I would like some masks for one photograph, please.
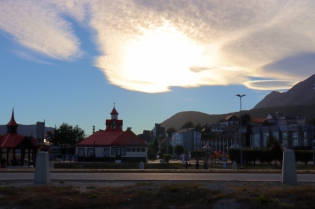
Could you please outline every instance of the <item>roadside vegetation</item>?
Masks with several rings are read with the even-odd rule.
[[[1,183],[0,186],[0,208],[22,208],[26,209],[31,208],[77,208],[75,209],[86,208],[280,208],[314,208],[313,203],[315,196],[315,185],[306,184],[293,186],[278,183],[254,182],[243,183],[227,182],[216,183],[210,182],[181,182],[177,183],[153,182],[142,182],[131,185],[119,187],[111,186],[91,186],[87,185],[83,188],[74,184],[73,186],[63,185],[66,182],[60,182],[59,185],[40,185],[20,187],[19,188]]]
[[[98,163],[82,163],[78,162],[76,163],[55,163],[54,166],[55,169],[102,169],[123,169],[127,170],[132,169],[139,169],[139,163],[122,163],[118,164],[105,162],[107,163],[96,162]],[[144,163],[144,169],[155,169],[160,170],[168,169],[170,172],[176,170],[181,169],[185,169],[181,161],[175,162],[169,163]],[[210,172],[214,169],[223,169],[223,165],[221,161],[213,161],[213,163],[208,162],[208,169],[204,169],[202,165],[204,164],[202,160],[199,161],[200,166],[199,169],[196,169],[196,162],[197,161],[193,160],[189,162],[188,170],[191,171],[193,170],[197,172],[200,171]],[[246,170],[258,170],[279,171],[283,170],[281,165],[276,166],[273,161],[269,164],[265,164],[255,163],[257,164],[244,165],[244,169],[242,169],[242,172],[246,172]],[[297,163],[296,166],[297,170],[315,170],[315,167],[312,162],[306,165],[303,163]],[[225,170],[229,171],[233,171],[232,168],[232,164],[228,163]]]

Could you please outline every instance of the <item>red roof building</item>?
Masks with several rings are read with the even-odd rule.
[[[110,114],[112,119],[107,119],[105,122],[106,129],[98,131],[93,134],[77,144],[76,149],[76,153],[79,161],[95,161],[93,160],[102,161],[138,161],[147,162],[147,145],[135,134],[131,130],[128,126],[127,130],[123,131],[123,120],[118,119],[118,113],[114,106]]]
[[[24,136],[17,133],[18,124],[16,122],[14,116],[14,110],[12,110],[11,120],[7,123],[7,133],[4,134],[0,136],[0,154],[2,165],[3,167],[5,163],[7,166],[8,164],[17,165],[27,159],[34,162],[36,158],[37,148],[38,150],[39,145],[37,141],[34,137],[30,136]]]

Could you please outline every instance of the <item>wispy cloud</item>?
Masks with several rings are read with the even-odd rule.
[[[10,34],[20,44],[33,50],[53,58],[60,59],[70,59],[79,55],[80,53],[79,46],[80,44],[78,38],[73,33],[70,23],[63,19],[60,13],[61,11],[56,5],[48,1],[42,1],[24,0],[22,1],[0,1],[0,28]]]
[[[102,70],[111,84],[134,91],[153,93],[170,91],[172,86],[187,87],[196,87],[208,85],[224,85],[235,84],[244,85],[251,89],[270,90],[288,89],[297,82],[313,74],[313,69],[296,57],[300,55],[315,53],[315,32],[312,28],[315,21],[315,4],[314,0],[260,1],[251,1],[235,0],[231,1],[213,0],[196,0],[192,1],[178,0],[173,1],[169,0],[162,1],[150,0],[98,0],[84,1],[66,0],[51,1],[0,1],[0,28],[10,34],[21,44],[46,55],[58,59],[69,59],[80,56],[80,41],[75,35],[70,23],[66,20],[65,16],[69,16],[79,23],[89,27],[95,31],[94,37],[99,51],[102,55],[95,59],[95,65]],[[292,62],[299,67],[299,70],[285,69]],[[265,79],[262,81],[251,80],[256,77]]]
[[[20,57],[24,59],[29,60],[33,62],[39,63],[41,64],[54,65],[53,63],[47,62],[36,58],[32,56],[28,53],[23,52],[14,50],[11,51]]]
[[[188,98],[181,97],[181,99],[192,102],[196,101],[195,100]]]

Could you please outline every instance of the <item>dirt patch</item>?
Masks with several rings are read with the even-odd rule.
[[[135,208],[221,208],[230,208],[234,209],[243,208],[308,208],[312,205],[315,198],[315,184],[301,183],[297,185],[286,185],[279,182],[237,182],[225,181],[221,182],[211,181],[53,181],[49,184],[45,185],[34,185],[32,181],[6,181],[0,183],[0,207],[13,208],[39,208],[43,207],[48,208]]]

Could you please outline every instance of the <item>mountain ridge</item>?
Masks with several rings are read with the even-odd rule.
[[[255,106],[252,108],[254,109],[270,107],[283,106],[308,105],[315,104],[315,92],[314,88],[315,80],[315,74],[313,74],[313,75],[303,81],[299,82],[286,92],[284,93],[273,91],[269,94]]]
[[[315,74],[305,80],[298,83],[285,93],[274,91],[270,93],[263,99],[253,108],[249,110],[242,110],[242,114],[246,113],[250,114],[252,119],[255,118],[265,118],[269,113],[273,113],[277,112],[289,116],[295,116],[300,115],[306,117],[306,121],[311,119],[310,113],[315,112],[315,89],[313,89],[315,85]],[[172,127],[178,130],[187,122],[192,121],[194,125],[198,124],[198,123],[202,125],[206,123],[212,124],[216,123],[221,119],[233,114],[240,116],[240,112],[233,112],[222,114],[209,114],[196,111],[184,111],[175,114],[161,123],[161,125],[167,129]]]

